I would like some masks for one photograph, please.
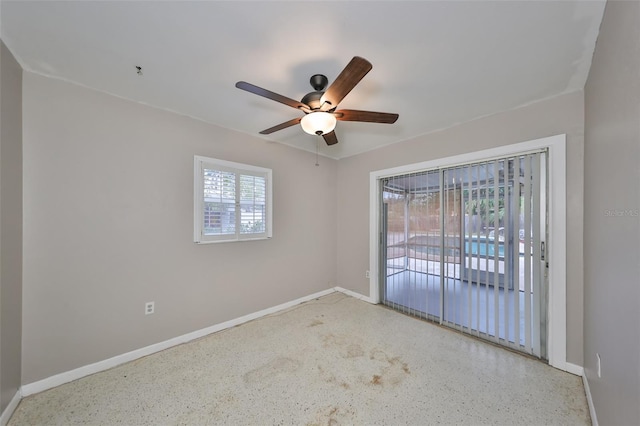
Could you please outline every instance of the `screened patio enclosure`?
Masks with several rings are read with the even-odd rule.
[[[541,151],[493,160],[384,178],[380,181],[381,198],[381,293],[385,304],[402,312],[435,321],[462,331],[546,359],[546,296],[544,246],[546,238],[546,153]]]

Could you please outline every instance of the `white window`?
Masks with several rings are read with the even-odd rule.
[[[271,192],[272,170],[259,167],[199,156],[194,156],[194,242],[199,243],[208,243],[262,239],[271,238]]]

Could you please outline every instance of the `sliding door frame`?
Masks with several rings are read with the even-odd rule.
[[[549,263],[548,276],[548,303],[547,342],[548,360],[550,365],[565,371],[573,371],[566,358],[566,214],[566,135],[562,134],[554,136],[423,162],[370,172],[370,272],[370,288],[369,299],[374,303],[381,303],[380,284],[380,240],[381,236],[380,211],[380,180],[387,177],[417,172],[442,167],[448,167],[524,153],[540,149],[548,149],[547,165],[549,183],[547,197],[549,215],[548,220],[548,234],[546,254]]]

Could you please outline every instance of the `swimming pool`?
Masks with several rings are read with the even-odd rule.
[[[472,238],[465,238],[465,250],[468,255],[473,255],[495,257],[495,245],[494,240],[490,240],[484,237],[474,237]],[[498,255],[500,258],[504,258],[504,243],[499,241],[498,248]]]
[[[493,239],[489,239],[485,237],[467,237],[465,240],[465,251],[467,255],[486,257],[494,257],[496,247]],[[421,241],[419,237],[414,237],[409,240],[409,247],[419,253],[423,253],[431,255],[439,255],[440,249],[439,245],[435,244],[424,244],[428,241]],[[449,244],[450,246],[445,248],[446,255],[451,256],[455,256],[457,250],[451,245],[457,245],[456,240],[450,238]],[[499,242],[498,247],[498,258],[504,258],[504,242]]]

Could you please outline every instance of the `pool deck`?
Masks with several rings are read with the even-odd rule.
[[[410,250],[409,257],[401,256],[387,260],[387,276],[392,275],[404,270],[412,271],[434,275],[440,275],[441,262],[438,260],[427,260],[413,257]],[[496,263],[494,259],[471,256],[466,258],[465,266],[473,270],[495,272],[495,265]],[[460,262],[451,260],[445,258],[445,277],[460,279],[462,266]],[[518,267],[518,285],[520,292],[525,290],[525,257],[520,255]],[[505,264],[504,260],[498,260],[498,270],[499,274],[504,274],[505,268]],[[532,282],[532,275],[529,281]]]

